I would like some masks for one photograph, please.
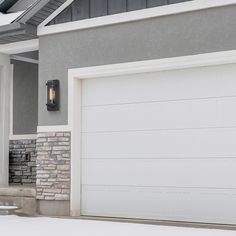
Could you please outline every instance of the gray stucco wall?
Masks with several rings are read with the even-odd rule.
[[[39,125],[63,125],[67,124],[67,88],[67,78],[68,68],[74,68],[106,64],[145,60],[213,52],[236,49],[236,6],[229,6],[198,11],[162,17],[129,23],[108,26],[97,28],[40,37],[40,64],[39,71],[40,75],[39,84]],[[59,79],[61,83],[61,100],[60,111],[56,112],[47,112],[45,105],[46,97],[45,82],[52,79]]]
[[[36,64],[29,63],[13,60],[10,62],[14,65],[13,80],[13,134],[17,135],[30,134],[37,134],[38,114],[38,65]]]

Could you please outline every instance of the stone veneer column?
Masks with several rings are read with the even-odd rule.
[[[51,132],[49,133],[39,133],[37,137],[36,149],[37,151],[36,184],[36,198],[40,200],[70,200],[70,137],[70,132]]]

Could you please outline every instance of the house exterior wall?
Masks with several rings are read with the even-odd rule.
[[[38,115],[38,65],[36,64],[28,63],[20,61],[12,60],[11,62],[13,65],[14,70],[13,73],[13,135],[18,135],[35,134],[37,133]]]
[[[30,137],[30,139],[22,139],[23,136],[37,133],[38,115],[38,65],[15,60],[11,60],[11,64],[13,64],[13,84],[12,88],[13,98],[13,116],[12,132],[10,137],[9,146],[9,184],[18,185],[35,185],[36,181],[36,138]],[[37,58],[37,53],[29,53],[27,54],[22,54],[19,56],[28,56],[33,58]],[[20,137],[17,135],[21,135]]]
[[[67,125],[68,121],[68,86],[67,81],[69,68],[74,68],[107,64],[163,58],[197,54],[236,49],[236,29],[234,26],[236,22],[236,6],[227,6],[225,7],[215,8],[161,17],[139,21],[77,31],[39,37],[40,58],[39,73],[39,126],[58,125]],[[46,91],[45,87],[46,81],[52,79],[59,79],[61,87],[60,92],[60,110],[57,112],[48,112],[45,105],[46,99]]]
[[[45,126],[68,125],[68,69],[74,68],[128,62],[173,57],[206,53],[236,49],[236,30],[234,26],[236,22],[236,6],[227,7],[215,8],[192,12],[173,15],[134,22],[107,26],[45,36],[39,37],[39,49],[40,53],[39,58],[40,62],[39,67],[39,108],[38,112],[39,126]],[[70,190],[70,171],[69,167],[70,163],[70,139],[62,143],[57,138],[57,132],[39,133],[37,144],[37,181],[36,186],[39,203],[39,212],[47,212],[47,214],[57,215],[56,208],[61,207],[60,214],[68,215],[69,210]],[[47,80],[57,79],[60,80],[60,110],[55,112],[48,112],[45,105],[46,101],[46,92],[45,85]],[[63,154],[67,161],[62,162]],[[49,205],[56,206],[48,210]],[[66,181],[65,185],[62,180]]]

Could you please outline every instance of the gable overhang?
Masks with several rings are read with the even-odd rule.
[[[37,37],[37,29],[34,27],[33,26],[20,23],[12,23],[12,24],[0,27],[0,44],[4,44],[7,43],[20,41],[25,40],[33,39]]]
[[[63,5],[66,1],[67,0],[38,0],[33,4],[24,12],[13,22],[11,24],[0,26],[0,45],[3,44],[7,44],[21,41],[34,39],[37,38],[37,27],[43,22],[55,11]]]

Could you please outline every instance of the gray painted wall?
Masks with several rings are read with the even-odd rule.
[[[125,12],[154,7],[183,2],[190,1],[192,0],[76,0],[60,14],[53,20],[48,24],[56,24],[79,20],[107,15],[110,15]]]
[[[17,135],[30,134],[37,134],[38,114],[38,64],[27,63],[13,60],[10,62],[14,65],[13,84],[13,134]]]
[[[39,42],[40,42],[39,95],[39,125],[63,125],[67,124],[67,88],[67,78],[68,68],[74,68],[106,64],[126,62],[180,56],[236,49],[236,6],[230,6],[226,7],[216,8],[193,12],[161,17],[158,18],[97,28],[40,37]],[[46,100],[46,91],[45,86],[46,80],[59,79],[61,82],[61,102],[60,111],[56,112],[47,112],[45,104]]]

